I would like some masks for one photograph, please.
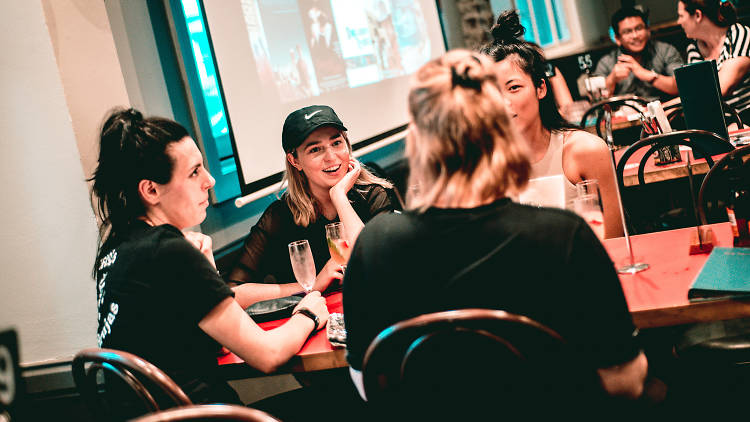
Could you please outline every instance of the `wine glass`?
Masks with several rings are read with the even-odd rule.
[[[582,218],[583,218],[600,240],[604,240],[604,222],[602,210],[598,194],[588,194],[586,195],[580,195],[572,200],[572,209]]]
[[[338,264],[345,268],[351,252],[351,244],[347,239],[343,223],[339,222],[326,224],[325,228],[327,243],[331,257]]]
[[[316,270],[310,246],[308,240],[300,240],[291,243],[288,245],[291,263],[295,277],[306,293],[311,293],[316,279]]]

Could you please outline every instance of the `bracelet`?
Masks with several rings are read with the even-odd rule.
[[[658,78],[659,74],[655,72],[653,72],[653,75],[648,82],[649,84],[653,84],[656,80]]]
[[[317,315],[308,309],[303,307],[304,308],[299,308],[293,312],[292,316],[296,315],[297,314],[301,314],[311,319],[314,323],[314,327],[313,332],[317,331],[319,324],[319,319]]]

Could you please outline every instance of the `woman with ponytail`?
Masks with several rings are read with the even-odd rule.
[[[525,188],[531,169],[528,146],[512,127],[510,110],[506,108],[498,81],[505,77],[488,56],[457,49],[425,64],[415,74],[408,98],[410,121],[405,153],[409,161],[409,184],[420,188],[408,194],[405,213],[380,215],[365,226],[355,246],[346,271],[343,296],[347,334],[347,357],[355,384],[361,387],[361,372],[366,350],[375,337],[391,324],[426,313],[465,308],[499,309],[528,316],[550,326],[571,342],[582,361],[598,372],[606,392],[636,398],[641,392],[648,362],[633,338],[634,329],[618,279],[608,255],[587,224],[577,216],[564,210],[534,207],[514,203],[508,198]],[[442,403],[431,389],[426,396],[431,398],[427,408],[418,408],[420,419],[430,419],[421,412],[449,412],[459,410],[461,419],[470,419],[476,414],[486,416],[478,405],[508,410],[497,403],[496,384],[487,387],[488,399],[451,397],[451,403]],[[482,389],[473,384],[466,389],[472,394]],[[534,408],[524,407],[526,419]],[[490,365],[481,359],[476,366]],[[456,408],[441,407],[459,402]],[[399,286],[397,295],[390,286]]]
[[[493,41],[482,48],[482,52],[492,57],[496,62],[501,76],[499,81],[512,122],[527,143],[531,153],[531,179],[562,174],[565,181],[565,199],[571,199],[576,195],[575,183],[592,178],[598,180],[604,212],[605,238],[621,236],[623,231],[616,194],[614,174],[611,165],[609,150],[603,140],[568,123],[559,113],[549,80],[545,73],[546,62],[538,47],[521,39],[524,31],[516,11],[508,11],[501,14],[492,28]]]
[[[219,345],[223,345],[261,371],[270,372],[293,356],[302,346],[310,333],[324,326],[328,317],[325,299],[316,291],[304,297],[287,323],[273,331],[263,331],[242,309],[259,300],[266,299],[253,290],[240,287],[231,290],[216,272],[209,237],[184,230],[203,222],[208,204],[208,191],[215,181],[204,167],[202,154],[186,130],[176,122],[158,117],[145,118],[135,109],[114,111],[106,120],[101,131],[98,166],[92,178],[95,210],[100,220],[100,237],[94,271],[97,284],[99,346],[131,352],[153,363],[173,378],[195,403],[229,402],[240,403],[238,396],[218,373],[217,356]]]
[[[679,0],[677,9],[678,13],[678,22],[684,30],[687,37],[694,40],[687,47],[687,62],[692,63],[704,60],[716,60],[721,92],[727,103],[735,108],[744,122],[750,121],[750,27],[738,23],[736,10],[729,0]]]

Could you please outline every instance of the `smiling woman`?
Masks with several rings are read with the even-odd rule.
[[[282,133],[282,146],[284,150],[286,167],[285,178],[288,182],[288,189],[281,199],[271,204],[247,237],[238,261],[229,277],[232,281],[250,283],[272,282],[272,286],[256,286],[256,291],[268,290],[270,295],[289,295],[298,291],[287,251],[287,244],[307,238],[311,247],[317,273],[314,289],[322,291],[343,277],[342,267],[329,256],[324,225],[338,221],[343,223],[348,243],[353,244],[364,223],[376,215],[394,210],[398,202],[394,198],[391,184],[371,173],[352,157],[347,129],[332,108],[324,105],[313,105],[296,110],[286,118]]]

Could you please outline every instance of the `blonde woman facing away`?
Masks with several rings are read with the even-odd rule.
[[[527,316],[549,326],[567,339],[582,361],[598,374],[605,391],[614,396],[637,397],[641,394],[648,364],[634,337],[635,331],[617,275],[606,251],[584,221],[566,210],[531,207],[513,202],[508,198],[525,187],[531,170],[528,145],[515,133],[500,85],[501,73],[489,57],[458,49],[428,63],[416,72],[408,97],[410,124],[405,146],[410,168],[409,183],[420,187],[407,198],[407,212],[374,217],[363,229],[354,248],[345,274],[344,303],[348,359],[354,381],[361,384],[361,372],[365,351],[376,336],[389,325],[426,313],[465,308],[497,309]]]

